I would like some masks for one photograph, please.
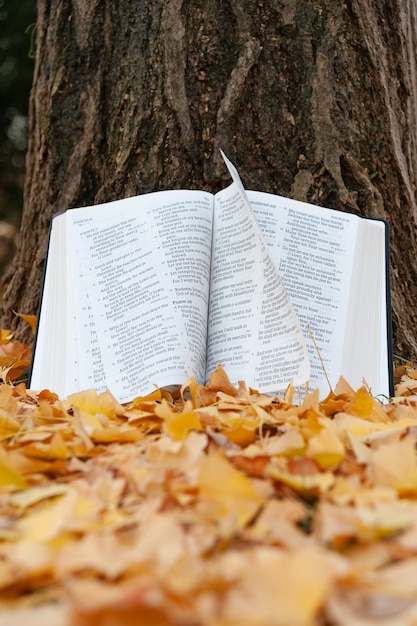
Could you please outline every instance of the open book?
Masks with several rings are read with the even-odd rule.
[[[384,221],[368,219],[260,192],[244,190],[235,167],[224,157],[234,183],[215,195],[203,191],[175,190],[157,192],[95,206],[73,209],[56,216],[52,222],[30,383],[33,389],[49,388],[63,397],[80,390],[109,388],[121,403],[150,392],[156,387],[184,384],[192,375],[203,384],[220,362],[233,382],[242,381],[264,393],[283,392],[291,381],[296,386],[319,387],[323,399],[342,374],[354,388],[365,380],[375,395],[391,393],[390,319],[387,227]]]

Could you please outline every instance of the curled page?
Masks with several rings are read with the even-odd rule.
[[[235,183],[216,195],[213,236],[208,343],[207,375],[209,375],[221,361],[233,382],[243,378],[265,393],[285,390],[290,382],[297,386],[304,385],[310,378],[310,363],[306,345],[299,321],[283,283],[257,225],[238,174],[228,159],[223,156]]]

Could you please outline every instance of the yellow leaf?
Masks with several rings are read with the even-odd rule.
[[[417,463],[414,437],[408,435],[402,439],[382,443],[376,450],[371,450],[369,456],[370,469],[376,486],[390,487],[396,490],[399,495],[417,495]]]
[[[319,472],[311,474],[292,474],[272,465],[268,465],[266,472],[271,478],[291,487],[296,491],[302,492],[317,492],[322,493],[328,491],[333,486],[335,478],[333,474],[329,472]]]
[[[37,321],[37,317],[34,315],[27,315],[14,312],[16,316],[20,317],[22,319],[26,322],[28,323],[31,328],[32,332],[32,334],[35,334],[36,330]]]
[[[105,427],[93,431],[91,438],[94,442],[99,443],[124,442],[133,442],[140,441],[144,435],[138,429],[132,428],[127,428],[125,429],[113,427]]]
[[[75,410],[73,415],[78,415],[80,421],[82,426],[87,434],[90,435],[94,431],[102,429],[104,425],[107,425],[108,419],[101,414],[94,414],[78,409]],[[105,424],[103,424],[103,419],[98,419],[97,415],[105,420]],[[78,413],[75,412],[78,411]]]
[[[199,431],[203,430],[203,426],[195,413],[187,410],[187,403],[185,406],[185,412],[180,412],[174,411],[166,400],[163,400],[161,404],[155,407],[155,414],[164,420],[164,432],[175,440],[181,440],[185,438],[191,430],[195,430]]]
[[[372,433],[380,429],[386,429],[388,425],[371,422],[365,419],[344,413],[339,413],[334,417],[333,421],[341,430],[346,432],[359,439],[364,439]]]
[[[231,441],[235,444],[243,448],[254,442],[256,438],[256,432],[255,428],[249,429],[242,426],[237,427],[229,430],[227,429],[223,430],[223,434]]]
[[[346,413],[365,419],[368,419],[376,421],[387,419],[380,404],[373,398],[365,387],[361,387],[347,404],[344,409]]]
[[[96,390],[92,389],[89,390],[72,394],[67,397],[67,402],[71,405],[81,410],[94,415],[101,412],[109,418],[113,418],[117,415],[123,415],[124,411],[123,407],[120,405],[109,391],[98,394]]]
[[[191,399],[192,405],[193,408],[197,408],[198,404],[198,390],[199,386],[198,385],[195,377],[192,377],[188,382],[183,385],[180,390],[182,399],[185,399],[185,394],[189,395]]]
[[[203,429],[200,421],[194,412],[188,412],[186,413],[182,413],[176,416],[169,422],[165,422],[164,427],[164,431],[175,440],[182,440],[188,435],[190,431],[202,431]]]
[[[338,464],[345,456],[345,447],[339,436],[330,428],[323,428],[318,434],[312,437],[309,441],[307,449],[307,455],[316,461],[321,468],[326,469]]]
[[[293,428],[279,436],[272,437],[266,440],[265,444],[263,446],[265,452],[272,456],[299,457],[304,451],[306,445],[304,439],[299,431]]]
[[[214,453],[204,458],[201,463],[198,481],[199,495],[199,508],[208,518],[219,522],[227,518],[231,524],[230,530],[244,527],[255,515],[263,503],[263,499],[254,488],[249,479],[241,472],[237,470],[219,453]]]
[[[143,404],[147,404],[155,402],[160,402],[162,398],[162,391],[159,387],[156,390],[150,393],[145,396],[138,396],[134,399],[130,405],[130,409],[131,408],[141,407]]]
[[[208,439],[206,434],[199,432],[191,431],[186,438],[180,441],[175,441],[171,438],[167,436],[163,436],[149,443],[147,449],[147,457],[152,464],[157,467],[169,467],[186,474],[190,474],[194,477],[198,472],[199,464],[203,458],[204,450],[207,446]]]
[[[7,454],[5,450],[0,446],[0,487],[11,485],[19,489],[23,489],[27,487],[27,482],[23,477],[16,469],[9,459]]]
[[[412,503],[406,501],[396,500],[389,502],[381,502],[377,503],[372,507],[357,507],[356,514],[357,518],[358,534],[361,540],[366,541],[374,540],[387,537],[411,527],[416,517],[416,506]]]
[[[237,581],[225,598],[223,611],[226,619],[225,624],[241,625],[310,626],[317,623],[318,613],[323,606],[337,578],[344,569],[344,564],[337,556],[324,553],[318,550],[300,550],[292,553],[268,548],[246,555],[246,566],[242,579]]]
[[[25,447],[25,453],[27,456],[44,459],[65,459],[71,457],[71,453],[66,445],[62,435],[58,432],[56,432],[48,443],[39,442],[35,442]]]
[[[45,485],[29,488],[11,495],[9,502],[13,505],[23,509],[31,506],[41,501],[56,497],[57,496],[62,495],[68,491],[68,485],[57,484],[53,485]]]
[[[48,500],[19,520],[16,524],[18,530],[26,540],[43,542],[52,540],[59,535],[74,518],[78,498],[76,493],[69,491],[61,497]]]
[[[14,417],[3,409],[0,408],[0,440],[8,438],[16,434],[20,430],[21,426],[20,422]]]

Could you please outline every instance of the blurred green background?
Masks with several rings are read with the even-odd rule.
[[[25,155],[27,147],[27,125],[28,103],[34,68],[35,41],[36,35],[36,0],[0,0],[0,273],[12,255],[15,235],[19,228],[23,202],[23,189],[25,170]]]
[[[0,0],[0,220],[9,220],[17,226],[20,220],[23,196],[24,164],[27,145],[27,125],[28,103],[34,68],[35,38],[36,32],[36,0]]]

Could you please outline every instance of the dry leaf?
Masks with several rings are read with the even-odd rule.
[[[30,327],[33,335],[34,335],[36,331],[37,321],[37,316],[33,315],[28,315],[20,313],[14,312],[17,317],[19,317],[29,324]]]
[[[337,626],[404,625],[417,623],[416,560],[417,551],[416,458],[417,430],[417,398],[412,395],[417,373],[408,367],[394,401],[383,406],[363,388],[355,391],[343,379],[323,402],[315,390],[295,404],[293,387],[283,399],[261,395],[241,382],[236,389],[220,366],[205,388],[192,379],[175,392],[159,389],[122,407],[109,392],[84,391],[62,401],[52,391],[34,392],[20,385],[0,385],[0,621],[57,626],[133,626],[139,623],[181,626],[317,626],[322,623]],[[0,367],[16,372],[27,349],[2,336]]]
[[[213,453],[201,460],[198,481],[199,497],[198,502],[199,509],[207,518],[217,522],[227,521],[230,532],[243,527],[254,517],[263,503],[263,499],[254,488],[248,478],[229,463],[221,453]]]

